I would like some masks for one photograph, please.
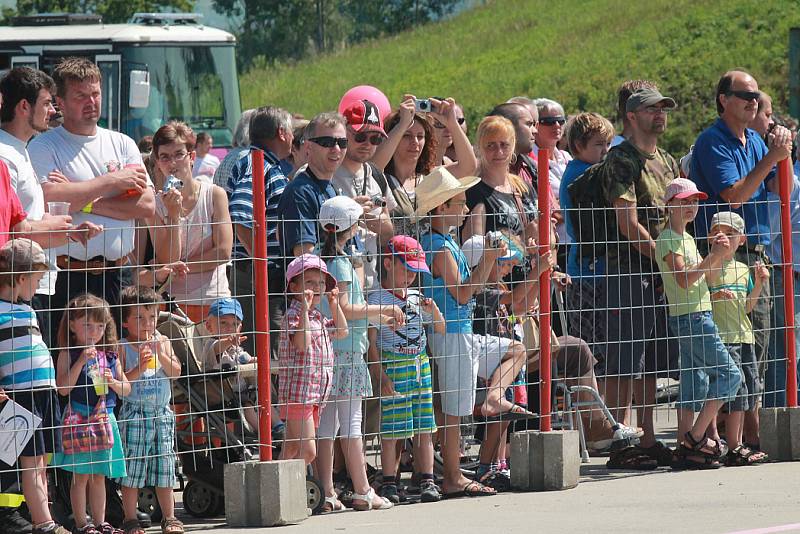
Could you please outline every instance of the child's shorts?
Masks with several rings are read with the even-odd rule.
[[[755,346],[752,344],[726,344],[729,354],[736,364],[743,378],[742,383],[734,399],[725,406],[726,412],[755,410],[757,400],[760,395],[762,390],[758,374],[758,364],[756,358]]]
[[[472,413],[476,395],[476,380],[478,376],[488,379],[500,364],[504,355],[508,352],[513,340],[506,338],[468,333],[448,333],[443,335],[433,332],[429,338],[432,351],[435,357],[439,382],[442,410],[445,414],[453,416],[466,416]]]
[[[153,407],[127,402],[123,406],[119,418],[126,459],[127,476],[120,480],[121,485],[132,488],[140,488],[148,486],[173,488],[176,480],[176,456],[174,452],[175,416],[169,407]]]
[[[680,352],[680,379],[678,408],[699,413],[707,400],[728,400],[734,397],[740,386],[742,376],[719,336],[717,328],[713,320],[711,310],[676,316],[669,316],[668,322],[673,335],[677,338]]]
[[[32,437],[19,452],[18,456],[34,457],[51,453],[62,452],[61,441],[57,428],[61,423],[61,413],[60,406],[55,389],[17,390],[6,389],[6,393],[10,399],[42,419],[41,424],[35,429]]]
[[[318,428],[320,420],[320,404],[315,404],[288,403],[280,405],[280,417],[285,421],[302,421],[310,418],[313,419],[314,424],[314,428]]]
[[[383,353],[382,358],[385,372],[398,395],[394,397],[381,398],[381,421],[380,430],[382,438],[393,439],[403,439],[415,436],[413,435],[434,433],[437,429],[434,418],[431,370],[428,356],[424,353],[414,356]]]

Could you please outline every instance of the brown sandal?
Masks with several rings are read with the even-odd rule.
[[[161,528],[162,534],[184,534],[184,527],[182,522],[173,517],[171,518],[164,518],[161,523]]]
[[[146,531],[142,527],[138,519],[134,519],[132,520],[126,520],[122,523],[121,527],[124,533],[125,534],[146,534]]]

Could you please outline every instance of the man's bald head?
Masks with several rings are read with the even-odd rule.
[[[727,96],[732,90],[736,90],[740,87],[745,87],[758,89],[757,83],[753,76],[745,71],[736,69],[726,72],[719,80],[716,91],[716,104],[718,115],[722,115],[724,111],[724,106],[720,99],[720,96]]]

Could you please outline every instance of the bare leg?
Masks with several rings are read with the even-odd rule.
[[[487,416],[497,415],[510,409],[512,403],[503,398],[503,393],[512,383],[525,363],[526,353],[524,346],[514,341],[511,345],[507,353],[504,355],[500,364],[489,379],[485,402],[482,408],[482,413]]]
[[[157,499],[158,501],[163,513],[163,517],[170,519],[175,518],[174,501],[174,497],[173,488],[169,487],[157,487],[155,488]]]
[[[631,399],[632,379],[612,376],[600,379],[601,393],[608,407],[618,422],[630,426],[631,422]]]
[[[137,488],[133,488],[122,485],[121,487],[123,508],[124,512],[124,520],[137,520],[138,504],[138,495],[139,491]]]
[[[397,474],[398,446],[398,439],[393,439],[381,438],[381,459],[382,473],[384,477],[388,476],[393,477]],[[414,458],[415,462],[418,460],[417,455],[415,450]]]
[[[432,435],[430,434],[420,434],[413,437],[413,447],[415,466],[418,472],[425,474],[431,474],[434,470],[433,448]]]
[[[89,483],[89,504],[91,508],[91,514],[96,526],[105,522],[106,491],[105,482],[105,476],[97,474],[90,476]]]
[[[755,408],[744,412],[744,417],[743,438],[744,442],[755,445],[760,445],[760,425],[759,416],[760,400],[758,400]]]
[[[654,375],[646,375],[644,378],[633,380],[633,390],[635,401],[637,405],[637,424],[642,427],[643,435],[640,439],[640,446],[647,448],[656,445],[653,411],[656,401],[656,379]]]
[[[479,451],[479,462],[485,464],[490,464],[495,460],[498,453],[503,432],[503,425],[507,425],[507,423],[491,423],[486,425],[484,438]]]
[[[317,441],[318,453],[316,458],[315,473],[322,485],[326,496],[331,497],[335,496],[333,477],[333,457],[334,439],[320,439]]]
[[[742,430],[745,414],[744,410],[728,413],[726,420],[726,438],[730,448],[732,449],[742,444],[741,438],[742,434]]]
[[[86,518],[87,488],[91,475],[80,474],[74,473],[70,490],[70,496],[74,519],[76,527],[81,528],[86,525]]]
[[[38,525],[52,521],[48,503],[48,491],[45,467],[46,468],[44,456],[21,456],[19,460],[22,470],[21,474],[23,494],[31,516],[32,525]]]
[[[449,493],[461,491],[470,481],[461,473],[460,466],[460,417],[457,416],[445,415],[444,441],[442,444],[442,450],[444,466],[444,479],[442,488],[444,493]]]

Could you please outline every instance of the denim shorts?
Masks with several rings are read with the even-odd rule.
[[[698,412],[703,408],[705,400],[731,400],[739,389],[742,379],[741,373],[720,338],[710,310],[677,316],[669,316],[668,323],[673,335],[677,338],[680,354],[680,382],[678,408]]]

